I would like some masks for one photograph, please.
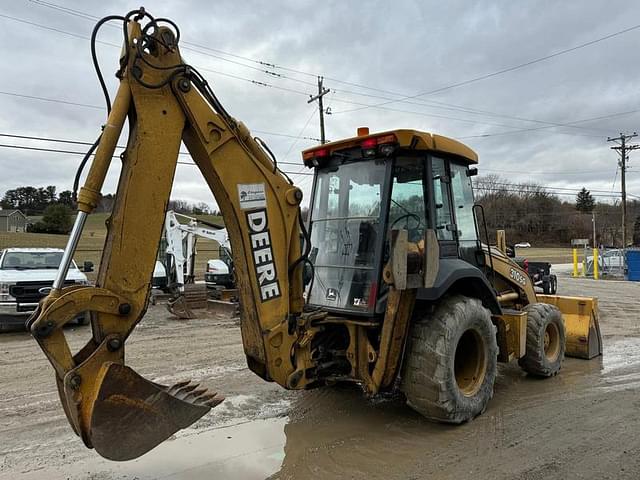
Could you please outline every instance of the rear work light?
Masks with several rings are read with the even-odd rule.
[[[397,143],[397,137],[393,134],[374,137],[370,137],[363,140],[360,145],[362,149],[362,153],[364,157],[372,157],[377,155],[390,156],[393,152]]]

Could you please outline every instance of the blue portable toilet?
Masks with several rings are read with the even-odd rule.
[[[627,277],[629,281],[640,281],[640,249],[634,249],[632,250],[627,250],[626,255],[626,260],[628,272]]]

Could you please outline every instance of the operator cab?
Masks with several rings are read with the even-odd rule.
[[[371,316],[384,314],[388,287],[382,280],[382,270],[389,259],[391,231],[395,229],[407,229],[409,241],[421,245],[427,229],[433,229],[437,236],[441,258],[460,258],[476,264],[481,252],[473,210],[474,201],[470,177],[477,171],[469,167],[477,163],[476,153],[456,140],[413,130],[400,130],[370,135],[367,129],[359,129],[357,137],[316,147],[302,152],[305,165],[315,169],[309,224],[312,250],[309,257],[314,267],[313,283],[308,303],[332,312]]]

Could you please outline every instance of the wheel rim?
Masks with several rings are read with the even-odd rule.
[[[558,327],[555,323],[549,322],[545,328],[544,339],[544,352],[546,357],[549,362],[555,362],[559,356],[560,348],[560,336]]]
[[[484,381],[486,374],[487,364],[486,345],[482,336],[476,331],[471,329],[464,332],[460,338],[455,352],[454,367],[455,378],[459,389],[463,395],[469,397],[474,395],[478,392]]]

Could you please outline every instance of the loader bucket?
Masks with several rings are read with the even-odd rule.
[[[108,363],[101,368],[106,369],[90,414],[90,428],[88,439],[99,454],[110,460],[121,461],[133,459],[144,454],[168,438],[180,429],[186,428],[223,401],[223,398],[199,388],[197,384],[182,382],[170,387],[160,385],[145,379],[128,367],[117,363]]]
[[[564,319],[566,331],[566,342],[565,355],[585,359],[590,359],[602,354],[602,340],[599,323],[598,306],[597,298],[591,297],[572,297],[553,295],[536,295],[539,302],[555,305],[561,312]]]
[[[167,307],[170,312],[179,318],[184,319],[191,319],[197,317],[195,310],[207,309],[208,305],[208,293],[206,285],[202,284],[185,284],[182,292],[167,302]]]

